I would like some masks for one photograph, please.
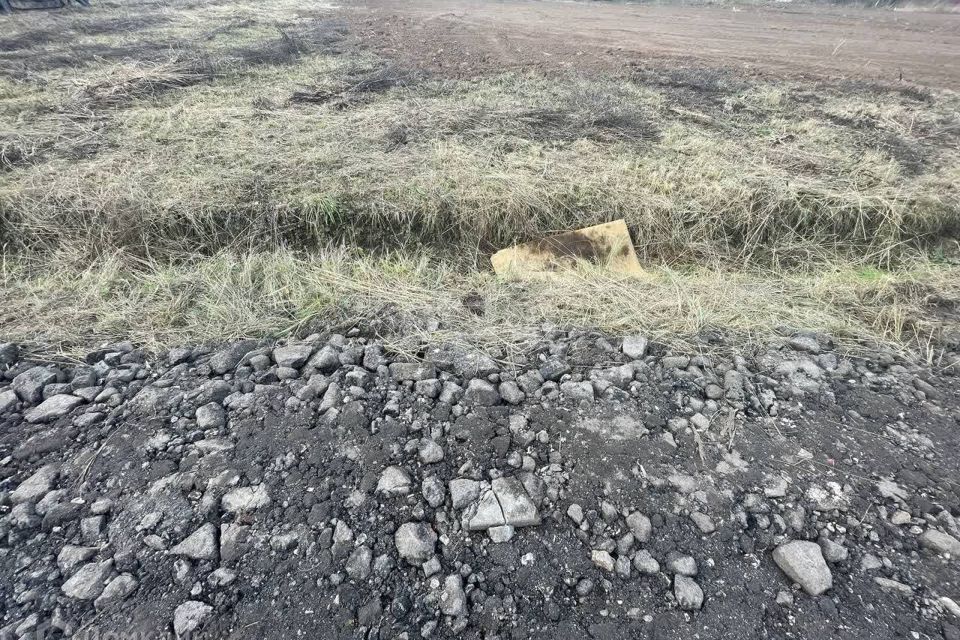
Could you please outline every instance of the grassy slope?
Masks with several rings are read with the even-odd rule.
[[[0,229],[4,243],[3,332],[19,339],[86,341],[133,333],[145,341],[164,342],[294,330],[312,320],[375,314],[388,304],[403,311],[429,311],[445,327],[487,340],[513,335],[534,321],[569,323],[620,331],[642,328],[667,338],[717,326],[760,337],[780,325],[825,328],[847,337],[925,343],[943,333],[943,312],[960,293],[960,268],[950,261],[960,226],[959,98],[946,92],[751,80],[713,71],[645,69],[627,78],[523,73],[453,82],[390,65],[354,47],[331,16],[275,0],[266,8],[200,3],[168,8],[100,8],[86,13],[16,15],[13,34],[0,50],[22,47],[47,51],[24,64],[17,53],[0,58]],[[503,283],[478,270],[484,251],[519,239],[617,217],[627,218],[651,276],[635,283],[585,271],[571,283]],[[488,301],[483,317],[464,310],[461,297],[475,291]],[[388,255],[366,256],[359,247],[388,247]]]

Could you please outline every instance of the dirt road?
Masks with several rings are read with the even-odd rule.
[[[960,14],[875,10],[813,6],[723,8],[713,7],[646,6],[598,3],[452,0],[372,0],[355,2],[344,7],[361,25],[366,38],[381,51],[461,74],[523,66],[571,67],[592,66],[615,67],[655,58],[683,58],[710,65],[734,65],[782,73],[890,81],[904,80],[930,86],[956,89],[960,81]]]

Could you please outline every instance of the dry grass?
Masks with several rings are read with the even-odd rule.
[[[695,348],[688,340],[705,332],[719,332],[749,343],[791,328],[816,327],[832,333],[847,346],[869,345],[874,338],[888,345],[937,345],[957,324],[946,324],[940,305],[946,296],[960,296],[960,267],[935,267],[923,261],[894,273],[838,265],[809,275],[658,266],[643,278],[617,277],[588,267],[560,279],[521,281],[500,279],[488,272],[460,269],[448,260],[407,253],[375,258],[342,249],[329,249],[306,256],[288,251],[240,255],[223,253],[178,265],[130,259],[123,255],[106,255],[91,264],[74,255],[56,255],[58,267],[7,262],[2,273],[0,295],[6,337],[28,343],[57,344],[66,351],[89,344],[129,337],[150,346],[258,335],[301,334],[316,329],[318,321],[343,328],[359,323],[379,329],[400,348],[414,348],[419,341],[463,340],[502,350],[531,337],[542,325],[586,327],[616,334],[640,331],[681,348]],[[482,309],[464,303],[467,297],[482,300]]]
[[[428,309],[445,328],[487,342],[541,322],[594,326],[610,331],[645,330],[674,340],[714,326],[745,335],[765,336],[781,325],[825,328],[847,337],[916,345],[951,334],[957,295],[956,243],[960,230],[960,98],[951,93],[776,82],[669,69],[618,77],[520,73],[455,82],[396,67],[356,49],[332,13],[284,0],[253,6],[179,1],[169,5],[123,5],[77,13],[14,15],[0,53],[0,237],[6,265],[2,296],[9,308],[0,327],[13,338],[78,344],[125,334],[153,343],[292,331],[314,320],[374,315],[386,305],[420,319]],[[517,240],[616,218],[626,217],[652,276],[639,282],[614,281],[596,273],[577,274],[572,285],[501,283],[484,271],[483,252]],[[487,314],[473,317],[459,301],[472,290],[487,300]],[[330,252],[332,242],[351,247]]]

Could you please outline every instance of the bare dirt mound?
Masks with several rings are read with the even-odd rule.
[[[553,68],[619,68],[628,64],[662,58],[682,58],[708,65],[751,68],[793,75],[812,75],[913,83],[948,88],[960,87],[960,14],[924,12],[880,11],[812,5],[781,8],[768,6],[734,7],[646,6],[606,3],[455,0],[451,2],[375,0],[345,6],[370,45],[384,53],[407,59],[412,65],[461,74],[534,66]]]

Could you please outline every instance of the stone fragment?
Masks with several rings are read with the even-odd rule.
[[[832,587],[832,574],[824,559],[820,546],[814,542],[804,541],[792,541],[779,546],[773,553],[773,558],[775,562],[785,574],[798,584],[810,595],[820,595]]]

